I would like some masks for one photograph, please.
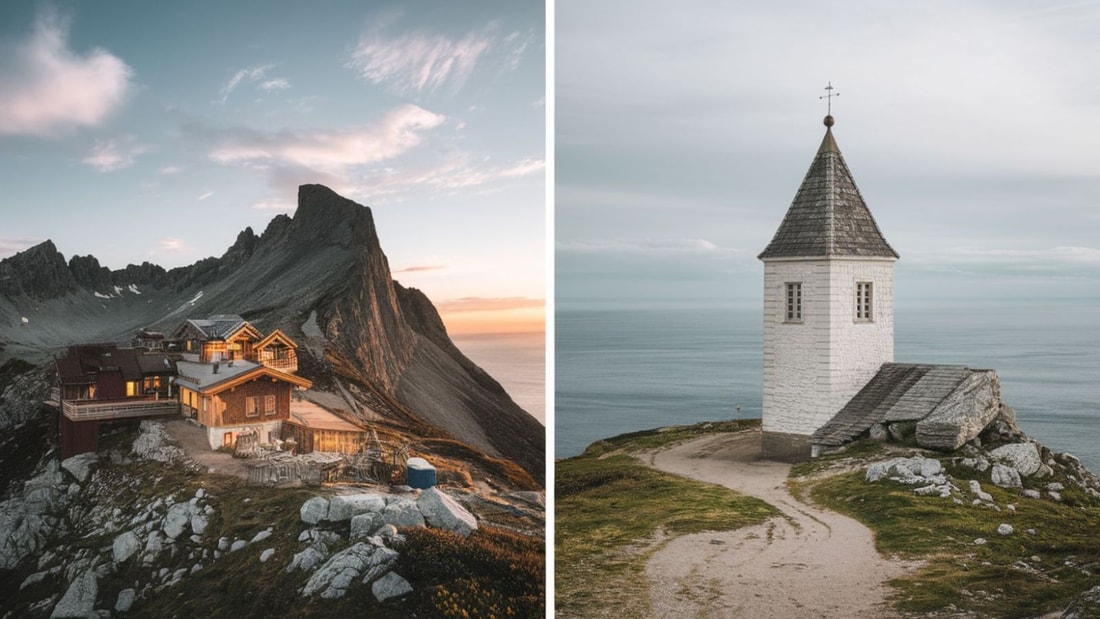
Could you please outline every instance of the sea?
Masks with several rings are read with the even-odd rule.
[[[497,333],[491,334],[472,334],[452,335],[451,339],[465,355],[500,383],[517,404],[546,426],[545,371],[545,333]]]
[[[604,437],[661,426],[761,416],[762,366],[762,317],[760,309],[719,309],[560,310],[556,311],[555,458],[577,455],[589,444]],[[1074,453],[1093,471],[1100,473],[1100,309],[1096,302],[1037,303],[1019,301],[907,304],[895,308],[895,358],[896,362],[954,364],[997,371],[1002,387],[1002,400],[1015,409],[1020,429],[1055,451]]]

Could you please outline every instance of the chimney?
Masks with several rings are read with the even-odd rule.
[[[213,365],[213,374],[218,374],[219,372],[220,366],[220,362],[216,361],[215,361]]]

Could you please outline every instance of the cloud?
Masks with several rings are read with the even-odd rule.
[[[545,161],[537,159],[525,159],[511,165],[499,166],[479,167],[470,163],[466,154],[457,154],[438,164],[425,168],[408,168],[402,171],[387,168],[371,176],[358,188],[362,191],[376,195],[392,194],[409,187],[428,187],[447,191],[472,187],[507,179],[513,179],[541,172],[545,167]]]
[[[0,237],[0,258],[4,258],[27,249],[42,242],[43,239]]]
[[[183,252],[187,247],[183,240],[176,238],[169,238],[171,237],[159,240],[158,244],[161,250],[168,252]]]
[[[464,312],[510,310],[532,308],[544,308],[545,300],[526,297],[463,297],[441,301],[436,306],[438,311],[451,313]]]
[[[439,270],[445,269],[446,267],[442,265],[417,265],[408,267],[393,271],[394,274],[421,272]]]
[[[158,169],[158,174],[163,175],[172,175],[180,173],[182,171],[182,167],[175,166],[169,165],[171,166],[165,166]]]
[[[285,78],[279,78],[262,82],[259,86],[262,90],[269,91],[273,91],[284,90],[290,88],[290,84]]]
[[[211,191],[207,191],[197,197],[197,201],[203,201],[213,196],[215,192]]]
[[[231,93],[243,83],[253,83],[266,92],[282,91],[291,87],[289,81],[281,77],[267,79],[267,72],[274,68],[275,64],[264,64],[238,70],[220,91],[220,102],[225,103]]]
[[[131,87],[132,70],[124,61],[103,49],[95,48],[82,55],[68,49],[68,24],[54,13],[48,13],[37,20],[29,38],[0,50],[0,114],[0,134],[50,136],[74,127],[98,126],[123,103]]]
[[[148,147],[136,143],[131,139],[126,139],[121,142],[113,140],[97,143],[81,161],[101,172],[111,172],[132,166],[138,156],[148,151]]]
[[[283,131],[271,134],[249,131],[226,139],[209,153],[210,158],[219,163],[256,167],[278,163],[328,170],[342,170],[348,166],[375,163],[398,156],[420,144],[423,132],[440,126],[446,118],[414,105],[404,105],[392,111],[377,123],[360,128],[347,130]]]
[[[357,71],[364,79],[403,95],[435,93],[446,88],[455,93],[462,88],[479,64],[495,65],[500,73],[517,70],[526,49],[533,39],[533,34],[521,35],[517,32],[503,37],[496,33],[494,23],[481,30],[472,32],[458,38],[420,31],[408,32],[393,36],[376,29],[362,35],[346,66]]]
[[[675,239],[609,239],[562,241],[557,244],[558,251],[586,254],[634,254],[657,255],[721,255],[744,254],[746,250],[722,247],[708,240],[700,238],[679,238]]]

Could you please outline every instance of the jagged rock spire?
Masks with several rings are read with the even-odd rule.
[[[841,154],[831,130],[835,119],[830,115],[825,118],[826,132],[815,158],[780,226],[770,243],[758,259],[785,258],[878,257],[897,259],[898,255],[884,238],[862,197]]]

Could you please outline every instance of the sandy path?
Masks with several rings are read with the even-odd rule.
[[[754,432],[708,436],[643,456],[654,468],[707,482],[717,483],[768,502],[782,511],[786,517],[775,517],[762,525],[724,533],[705,533],[678,537],[653,555],[647,565],[654,617],[819,617],[838,618],[894,616],[885,605],[886,580],[905,574],[914,565],[884,559],[874,549],[870,530],[850,518],[797,501],[785,488],[789,464],[756,460],[760,447],[760,433]]]

